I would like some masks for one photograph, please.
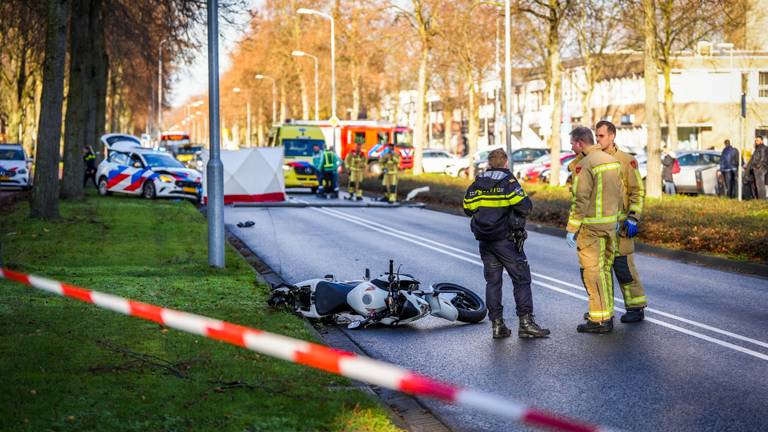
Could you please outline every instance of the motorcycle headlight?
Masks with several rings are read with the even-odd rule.
[[[176,180],[174,178],[164,175],[160,175],[159,178],[162,182],[168,183],[172,183]]]

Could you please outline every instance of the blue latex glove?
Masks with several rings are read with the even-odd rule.
[[[573,233],[569,232],[568,234],[567,232],[566,240],[569,247],[574,248],[576,247],[575,233]]]
[[[627,238],[634,238],[638,233],[638,220],[632,217],[628,217],[625,222],[623,226],[627,234]]]

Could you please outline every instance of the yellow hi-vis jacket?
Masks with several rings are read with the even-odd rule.
[[[346,157],[344,163],[345,168],[351,173],[354,172],[364,172],[367,166],[367,160],[366,153],[361,151],[360,153],[355,151],[351,151]]]
[[[639,221],[642,212],[645,195],[644,184],[638,166],[636,159],[630,154],[618,149],[614,143],[604,151],[612,156],[620,162],[623,188],[623,205],[619,219],[623,221],[630,215]]]
[[[387,170],[387,175],[397,175],[400,163],[400,154],[396,151],[391,152],[386,152],[380,161],[383,169]]]
[[[623,196],[621,176],[621,164],[613,157],[602,151],[597,145],[587,147],[584,151],[584,158],[575,166],[572,193],[572,202],[566,231],[575,233],[585,224],[592,232],[604,232],[615,231],[622,205]]]

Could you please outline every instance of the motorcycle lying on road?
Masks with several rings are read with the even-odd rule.
[[[453,283],[437,283],[423,289],[418,281],[411,275],[394,272],[394,262],[389,260],[389,272],[370,280],[370,271],[366,268],[364,280],[338,281],[331,274],[322,278],[310,279],[293,285],[281,284],[273,287],[268,304],[274,307],[282,305],[289,307],[293,312],[310,319],[331,319],[338,323],[348,322],[348,328],[364,327],[374,324],[394,326],[410,323],[429,315],[452,321],[475,323],[482,321],[486,317],[487,310],[483,299],[471,290]],[[358,315],[361,319],[349,321],[344,315]]]

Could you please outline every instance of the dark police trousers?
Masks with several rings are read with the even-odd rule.
[[[502,293],[502,274],[505,267],[512,280],[514,289],[513,293],[516,304],[516,316],[522,316],[533,312],[531,288],[531,276],[529,266],[524,252],[520,253],[513,242],[506,239],[495,241],[479,241],[479,248],[483,265],[483,270],[486,283],[486,302],[490,320],[503,318]]]

